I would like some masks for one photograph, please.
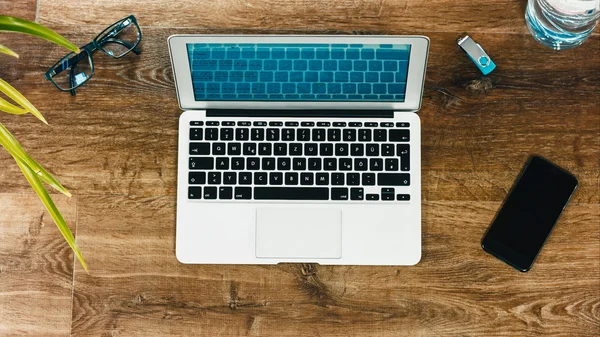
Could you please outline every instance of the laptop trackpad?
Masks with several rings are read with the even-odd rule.
[[[307,208],[261,208],[256,210],[256,258],[341,258],[341,240],[342,234],[341,209]]]

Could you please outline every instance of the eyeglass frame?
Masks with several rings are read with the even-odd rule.
[[[89,43],[81,47],[80,48],[80,53],[76,54],[72,52],[64,56],[45,73],[45,78],[51,82],[58,90],[65,92],[70,92],[72,96],[76,95],[75,89],[88,82],[94,76],[94,62],[92,57],[92,53],[97,50],[101,51],[105,54],[115,59],[121,58],[133,51],[138,56],[141,52],[137,47],[140,43],[142,39],[142,33],[138,23],[134,15],[130,15],[111,24],[101,32]],[[120,55],[113,55],[102,48],[103,44],[107,41],[98,41],[98,38],[108,31],[118,23],[130,19],[137,29],[139,36],[134,46],[128,47],[126,42],[115,38],[111,42],[117,43],[129,48],[129,50]],[[57,74],[54,70],[60,65],[65,62],[77,58],[72,64],[66,64],[69,66],[62,71],[70,70],[72,72],[74,68],[83,58],[85,53],[87,55],[91,70],[91,74],[84,81],[69,89],[63,89],[53,80],[53,76]],[[72,81],[73,76],[70,76],[70,81]]]

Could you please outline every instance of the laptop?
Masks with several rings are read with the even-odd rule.
[[[426,37],[420,36],[173,35],[168,40],[181,115],[179,125],[176,236],[176,257],[184,264],[269,264],[301,262],[328,265],[415,265],[421,258],[421,168],[420,120],[417,113],[421,105],[429,42]]]

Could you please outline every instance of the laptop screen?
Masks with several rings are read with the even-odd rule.
[[[360,102],[404,102],[405,99],[411,44],[354,44],[260,43],[253,44],[235,43],[187,43],[187,50],[191,69],[192,85],[196,101],[304,101],[327,102],[343,101]]]

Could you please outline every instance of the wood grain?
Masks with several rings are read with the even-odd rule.
[[[452,335],[471,336],[492,335],[521,336],[528,334],[560,336],[594,336],[598,328],[600,299],[598,295],[600,245],[595,221],[600,215],[597,208],[590,212],[590,204],[571,204],[533,269],[526,274],[513,271],[481,250],[478,242],[499,206],[498,202],[428,202],[424,204],[424,249],[422,262],[412,268],[301,265],[257,266],[214,266],[182,265],[176,261],[174,253],[174,229],[175,199],[171,197],[139,197],[102,196],[80,198],[78,239],[86,250],[92,272],[89,276],[76,267],[73,336],[100,335],[104,333],[132,336],[226,335],[327,336],[443,336]]]
[[[70,333],[71,323],[73,267],[73,254],[41,202],[32,190],[25,194],[12,194],[0,193],[0,267],[0,336],[66,336]],[[75,231],[77,197],[69,199],[61,195],[53,195],[54,200],[71,229]]]
[[[488,0],[466,1],[456,5],[450,5],[446,0],[420,1],[399,0],[393,1],[369,0],[343,0],[337,1],[315,0],[299,0],[291,2],[282,0],[216,1],[199,2],[192,0],[185,0],[165,6],[165,2],[157,1],[143,2],[143,10],[137,0],[115,0],[103,1],[103,11],[98,11],[95,1],[77,1],[59,0],[57,1],[42,1],[40,7],[40,16],[45,23],[76,24],[84,23],[93,24],[107,20],[106,13],[110,13],[110,19],[114,21],[132,13],[136,14],[143,25],[167,27],[191,27],[197,29],[229,28],[246,29],[293,29],[299,32],[314,30],[365,30],[381,32],[387,34],[413,34],[420,31],[435,32],[457,31],[459,27],[463,30],[476,30],[482,32],[525,32],[524,19],[524,4],[514,2],[509,4],[502,0]],[[77,15],[82,11],[89,15]],[[59,12],[65,15],[54,15]]]
[[[37,0],[0,0],[0,15],[5,15],[12,16],[32,21],[36,21]]]
[[[468,2],[391,0],[295,1],[265,0],[173,1],[106,0],[101,5],[96,1],[39,0],[39,21],[83,46],[105,26],[126,15],[134,13],[143,27],[142,55],[113,60],[100,53],[94,54],[96,76],[74,97],[57,91],[42,74],[68,51],[30,36],[0,35],[0,41],[21,54],[21,59],[0,58],[0,76],[25,94],[44,114],[50,123],[47,127],[31,116],[0,115],[0,120],[19,140],[25,149],[77,196],[69,200],[59,197],[59,205],[73,229],[91,271],[89,275],[73,262],[73,256],[47,216],[42,217],[44,225],[29,247],[26,243],[44,210],[8,154],[0,150],[0,335],[143,336],[473,336],[598,336],[600,332],[600,35],[595,34],[580,48],[558,52],[541,47],[528,35],[523,18],[525,1],[482,1]],[[168,35],[189,33],[372,34],[425,34],[432,39],[422,111],[423,260],[411,268],[298,265],[261,266],[181,265],[174,256],[177,126],[179,114],[166,42]],[[576,174],[581,185],[531,272],[520,274],[482,252],[478,243],[529,154],[541,154]],[[454,44],[466,31],[485,47],[499,67],[492,75],[484,78]],[[0,13],[35,19],[35,1],[14,2],[0,1]]]

